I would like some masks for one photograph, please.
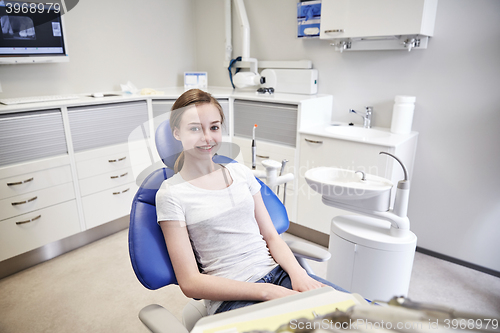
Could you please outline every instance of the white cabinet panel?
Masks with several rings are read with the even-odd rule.
[[[148,120],[148,111],[146,101],[137,101],[135,102],[117,103],[74,107],[68,108],[68,115],[71,129],[71,133],[74,149],[77,152],[90,149],[127,142],[129,135],[138,127],[142,125],[147,137],[150,135],[148,126],[144,126]]]
[[[83,197],[82,201],[86,225],[88,229],[95,227],[102,224],[127,215],[130,213],[131,205],[134,196],[137,191],[138,187],[135,183],[131,183]]]
[[[5,220],[0,222],[0,261],[4,260],[47,244],[64,238],[80,232],[79,222],[76,201],[73,200],[63,203]]]
[[[128,145],[116,145],[80,153],[76,153],[78,178],[83,179],[94,176],[107,173],[119,173],[120,171],[133,165],[145,164],[152,161],[146,148],[132,151],[128,151]]]
[[[21,195],[0,200],[0,205],[1,219],[4,219],[16,216],[61,203],[75,198],[74,187],[72,182],[55,186],[27,193]]]
[[[0,180],[0,199],[8,198],[11,197],[58,185],[70,182],[72,181],[72,177],[71,170],[69,165],[28,173],[6,178]]]
[[[320,38],[324,39],[341,38],[353,38],[410,35],[416,35],[433,36],[434,24],[437,6],[437,0],[407,0],[403,1],[397,0],[322,0]]]
[[[257,124],[256,135],[257,139],[284,145],[295,147],[296,142],[298,114],[298,106],[292,104],[270,103],[236,100],[234,103],[234,135],[242,137],[252,138],[254,124]]]
[[[79,181],[81,195],[84,196],[104,190],[127,184],[136,181],[135,176],[136,176],[149,165],[146,164],[135,168],[128,168],[117,170],[103,174],[98,175],[93,177],[86,178]]]
[[[0,166],[10,165],[58,155],[67,154],[67,146],[61,113],[59,109],[0,114]]]

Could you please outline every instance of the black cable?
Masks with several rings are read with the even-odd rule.
[[[234,89],[235,89],[235,85],[234,87],[232,76],[233,76],[232,72],[232,68],[235,63],[242,60],[242,57],[240,56],[234,59],[230,60],[229,66],[228,68],[230,81],[233,88]],[[238,73],[241,69],[242,68],[236,68],[236,69],[234,74]]]

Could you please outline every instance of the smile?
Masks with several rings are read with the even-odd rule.
[[[215,144],[213,145],[201,146],[197,146],[196,148],[204,150],[209,151],[214,147],[216,146]]]

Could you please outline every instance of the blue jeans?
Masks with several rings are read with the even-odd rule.
[[[291,289],[292,287],[291,280],[287,272],[285,272],[279,265],[271,271],[265,276],[259,280],[254,283],[270,283]],[[225,301],[216,309],[215,314],[247,306],[261,302],[259,301]],[[337,290],[344,292],[349,292],[342,288],[333,284],[326,280],[316,276],[310,274],[311,277],[320,282],[324,284],[332,287]]]

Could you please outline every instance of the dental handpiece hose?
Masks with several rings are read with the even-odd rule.
[[[255,170],[256,168],[256,151],[255,134],[255,130],[257,126],[257,124],[254,124],[252,138],[252,169]]]

